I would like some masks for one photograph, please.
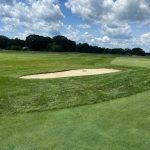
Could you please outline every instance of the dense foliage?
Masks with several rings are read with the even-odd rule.
[[[139,48],[127,49],[119,48],[115,48],[113,49],[100,47],[96,46],[92,46],[86,43],[82,43],[76,44],[77,43],[63,36],[56,36],[52,38],[48,37],[41,36],[37,35],[28,35],[30,36],[26,37],[26,40],[22,40],[17,38],[15,39],[9,39],[9,38],[4,36],[0,36],[0,49],[17,50],[24,50],[41,51],[45,51],[64,52],[72,52],[91,53],[110,54],[133,55],[140,55],[145,56],[146,54],[143,49]]]

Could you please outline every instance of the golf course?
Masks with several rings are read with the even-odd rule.
[[[0,53],[0,150],[149,150],[150,148],[150,56],[130,56],[102,54],[92,54],[72,52],[44,52],[22,51],[11,51],[1,50]],[[68,76],[59,78],[45,78],[29,79],[22,78],[23,76],[61,72],[68,72],[72,70],[82,70],[85,76]],[[90,69],[98,69],[112,71],[96,74],[89,74],[84,72]]]

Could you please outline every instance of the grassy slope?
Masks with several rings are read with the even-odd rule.
[[[60,54],[32,53],[2,52],[0,55],[0,110],[2,114],[0,116],[0,149],[5,150],[18,150],[22,149],[26,150],[45,149],[65,150],[66,149],[97,150],[101,149],[106,150],[149,150],[150,144],[149,140],[150,138],[150,117],[150,108],[149,110],[150,103],[149,99],[150,95],[150,68],[149,70],[150,61],[146,61],[143,57],[142,60],[138,58],[141,63],[137,63],[136,58],[131,60],[130,58],[115,58],[115,56],[94,55],[82,54]],[[37,72],[45,72],[50,71],[72,69],[87,68],[114,67],[119,63],[119,68],[124,71],[119,73],[106,75],[84,77],[59,79],[55,80],[23,80],[17,78],[21,75]],[[53,111],[37,112],[25,114],[15,114],[5,115],[6,113],[34,111],[41,111],[49,109],[70,107],[80,105],[91,104],[93,103],[99,103],[99,104],[90,105],[74,108],[57,110]],[[134,96],[117,99],[116,98],[127,96],[132,95]],[[143,60],[148,62],[142,66]],[[135,94],[146,90],[148,91],[135,95]],[[128,62],[119,62],[123,59]],[[101,103],[103,101],[107,101],[108,102]],[[113,99],[113,101],[108,101]]]
[[[0,127],[0,145],[2,150],[36,150],[34,149],[41,150],[51,149],[60,150],[67,150],[65,149],[74,150],[100,150],[98,149],[107,150],[149,150],[150,144],[150,125],[150,108],[149,110],[150,103],[149,96],[150,98],[150,91],[148,91],[143,93],[133,96],[116,100],[93,105],[61,110],[55,111],[49,111],[45,112],[24,114],[18,115],[14,115],[0,118],[1,122]]]
[[[17,78],[20,76],[25,74],[29,74],[37,72],[46,72],[51,71],[72,69],[85,68],[90,68],[111,67],[114,65],[110,63],[114,60],[115,56],[100,55],[80,54],[72,54],[66,53],[58,54],[44,53],[20,52],[22,53],[14,52],[0,52],[0,90],[1,88],[0,97],[0,113],[4,114],[9,113],[37,111],[49,110],[59,108],[63,108],[89,104],[97,103],[135,94],[146,90],[150,89],[150,70],[142,68],[129,68],[119,67],[122,71],[118,73],[104,75],[100,75],[84,77],[43,80],[24,80]]]

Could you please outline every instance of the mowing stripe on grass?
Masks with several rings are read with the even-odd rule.
[[[13,115],[5,117],[1,117],[0,132],[0,141],[1,149],[6,150],[18,150],[22,149],[27,150],[34,150],[32,149],[42,150],[46,149],[63,150],[69,149],[74,150],[78,149],[83,150],[90,150],[92,149],[97,150],[101,149],[106,150],[149,150],[150,144],[150,125],[150,108],[149,110],[150,102],[150,90],[136,95],[116,100],[88,106],[83,106],[75,108],[66,109],[55,111],[49,111],[36,113],[32,113],[19,115]]]

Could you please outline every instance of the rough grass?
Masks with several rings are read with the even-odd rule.
[[[111,100],[122,97],[131,95],[150,89],[150,70],[144,69],[140,69],[126,68],[120,67],[121,72],[104,75],[100,75],[81,77],[64,78],[58,79],[36,80],[29,80],[19,79],[19,77],[25,74],[30,74],[34,72],[46,72],[60,70],[64,70],[82,68],[99,68],[108,67],[112,68],[111,62],[116,56],[99,55],[79,54],[72,54],[64,53],[60,54],[54,53],[32,53],[4,52],[0,54],[0,66],[1,70],[0,75],[0,113],[3,114],[25,112],[40,111],[56,109],[64,108],[96,103]]]
[[[148,91],[143,93],[133,96],[116,100],[88,106],[59,110],[55,111],[51,111],[36,113],[23,114],[19,115],[13,115],[5,117],[0,117],[1,122],[0,125],[0,149],[5,150],[47,150],[51,149],[58,150],[67,150],[65,149],[74,150],[100,150],[98,149],[107,150],[149,150],[150,146],[150,125],[150,108],[149,110],[150,103],[150,91]]]

